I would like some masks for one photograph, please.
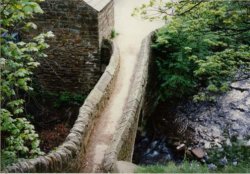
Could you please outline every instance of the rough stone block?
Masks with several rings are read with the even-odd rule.
[[[97,89],[98,89],[103,93],[104,93],[111,81],[112,77],[108,72],[104,72],[104,73],[100,79],[97,85]]]
[[[130,162],[124,161],[117,161],[115,164],[114,170],[111,172],[118,173],[134,173],[137,167],[138,166]]]
[[[84,126],[83,122],[78,122],[80,121],[76,122],[71,130],[71,132],[77,132],[81,134],[82,136],[83,131],[84,133],[85,125]]]

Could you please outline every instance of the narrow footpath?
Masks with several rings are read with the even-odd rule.
[[[129,89],[133,75],[135,65],[137,61],[138,54],[140,50],[141,42],[150,32],[163,25],[163,22],[158,21],[152,22],[146,21],[139,18],[133,17],[131,15],[134,8],[137,7],[143,3],[148,2],[148,0],[115,0],[115,30],[119,35],[115,39],[120,51],[121,58],[120,63],[120,68],[113,92],[110,98],[108,105],[100,116],[96,123],[92,133],[91,133],[89,142],[86,150],[86,154],[84,159],[82,167],[81,172],[85,172],[89,173],[94,172],[102,172],[101,168],[101,164],[104,156],[105,151],[110,143],[119,119],[122,115],[123,111],[126,101],[128,95]]]

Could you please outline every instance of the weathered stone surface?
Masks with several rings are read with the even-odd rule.
[[[136,73],[132,82],[130,90],[130,94],[127,99],[127,103],[125,107],[116,132],[113,137],[112,142],[109,146],[105,154],[103,164],[104,170],[108,172],[112,171],[117,173],[116,162],[120,160],[127,161],[131,161],[132,157],[137,128],[138,124],[139,117],[141,113],[142,105],[145,96],[144,92],[147,85],[148,75],[148,71],[145,70],[149,67],[151,35],[147,36],[142,42],[142,44],[138,60],[139,60],[136,66]],[[145,73],[147,74],[142,74]]]
[[[40,160],[39,164],[40,164],[38,171],[39,172],[48,172],[49,168],[49,161],[44,157],[40,157],[40,159],[38,160]],[[22,169],[21,167],[20,169]]]
[[[117,161],[115,165],[115,167],[114,172],[117,173],[134,173],[137,167],[138,166],[130,162],[124,161]]]
[[[69,150],[75,155],[77,155],[77,154],[80,149],[78,148],[81,147],[76,144],[70,141],[71,142],[65,142],[63,145],[63,147],[67,148]]]
[[[203,149],[199,148],[195,148],[191,150],[192,154],[196,157],[200,159],[204,157],[205,155],[205,151],[204,153]]]
[[[51,156],[52,158],[55,162],[54,165],[55,163],[54,169],[53,167],[52,172],[59,171],[61,171],[63,168],[62,162],[63,164],[63,162],[61,157],[59,153],[58,152],[54,152],[54,154],[53,152]]]
[[[85,129],[84,124],[83,122],[77,122],[73,125],[75,126],[71,129],[71,132],[77,132],[81,134],[84,132],[84,127]]]
[[[106,6],[104,5],[110,2],[110,0],[85,0],[85,2],[96,10],[99,11],[103,9],[103,6]]]
[[[176,117],[181,118],[186,120],[186,126],[183,121],[179,121],[179,126],[185,128],[184,131],[183,136],[192,135],[189,138],[191,142],[198,142],[196,146],[201,146],[206,148],[210,148],[214,145],[219,146],[219,147],[226,142],[228,138],[235,137],[242,139],[247,139],[250,134],[250,78],[246,79],[240,80],[231,84],[231,89],[227,93],[223,95],[218,97],[214,103],[199,103],[199,104],[191,102],[179,107],[177,113]]]
[[[177,146],[176,149],[176,150],[180,151],[185,149],[186,147],[186,145],[185,144],[181,144]]]
[[[35,22],[39,28],[36,32],[52,31],[55,35],[54,38],[48,41],[50,47],[47,52],[48,56],[49,57],[39,60],[41,64],[36,73],[40,84],[46,89],[53,91],[69,91],[87,94],[94,86],[100,77],[102,72],[101,69],[102,64],[101,49],[101,45],[104,39],[109,39],[111,32],[114,27],[114,15],[113,0],[102,1],[101,6],[97,6],[98,10],[94,7],[82,0],[47,0],[40,4],[45,13],[36,17]]]
[[[105,75],[100,78],[104,78],[102,79],[102,83],[100,85],[99,83],[97,87],[100,91],[104,92],[107,87],[109,83],[112,78],[112,75],[107,72],[105,72]]]
[[[12,165],[7,167],[4,172],[51,172],[78,172],[78,168],[81,163],[81,158],[85,153],[85,142],[87,142],[89,137],[89,132],[91,132],[91,126],[99,115],[105,106],[108,100],[114,85],[115,80],[120,66],[119,65],[119,51],[114,43],[114,51],[111,58],[110,63],[105,71],[111,67],[116,70],[109,74],[112,76],[107,83],[106,88],[103,88],[104,91],[101,92],[99,97],[100,99],[99,101],[94,103],[93,107],[89,107],[85,104],[89,101],[93,101],[93,96],[89,95],[86,99],[84,105],[80,108],[79,119],[77,119],[76,123],[71,130],[64,143],[55,151],[46,156],[41,156],[37,158],[30,160],[25,160],[25,163],[21,162]],[[100,91],[97,89],[97,85],[104,84],[103,79],[107,78],[101,78],[98,83],[92,91]]]
[[[37,22],[40,30],[52,30],[57,35],[55,39],[51,40],[50,44],[53,51],[49,52],[49,58],[42,63],[42,67],[37,73],[43,86],[53,90],[71,90],[75,92],[92,89],[94,95],[90,95],[86,98],[85,102],[81,108],[77,121],[64,143],[54,152],[46,156],[41,156],[31,160],[27,160],[27,165],[20,162],[7,167],[4,172],[68,172],[78,172],[78,166],[82,164],[80,159],[85,153],[85,144],[88,140],[92,125],[105,106],[113,89],[120,65],[120,59],[119,50],[114,41],[112,55],[108,65],[103,74],[101,79],[97,80],[101,74],[97,74],[101,67],[99,54],[100,50],[100,46],[103,38],[108,38],[114,25],[113,16],[113,0],[110,0],[103,10],[99,13],[87,6],[83,0],[48,0],[41,5],[45,12],[45,16],[39,17]],[[96,86],[93,89],[93,85],[97,82]],[[104,1],[101,2],[103,6]]]

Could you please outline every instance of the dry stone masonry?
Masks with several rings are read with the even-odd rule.
[[[106,172],[116,172],[119,167],[117,161],[132,161],[133,152],[134,150],[134,146],[138,124],[139,118],[146,112],[150,111],[142,109],[149,104],[151,98],[146,97],[146,90],[149,86],[149,82],[152,77],[149,76],[149,69],[152,69],[150,62],[152,61],[151,52],[151,38],[154,33],[150,33],[144,40],[143,39],[141,48],[136,67],[136,72],[134,76],[133,81],[131,85],[130,92],[121,118],[117,127],[117,130],[114,135],[112,141],[107,150],[103,162],[103,167]]]
[[[38,32],[44,31],[52,31],[56,36],[49,43],[50,47],[48,51],[48,57],[41,60],[41,65],[37,73],[40,84],[45,88],[51,91],[68,91],[80,93],[88,93],[94,86],[103,72],[102,63],[101,50],[103,39],[109,39],[114,25],[114,15],[113,0],[107,0],[47,0],[41,4],[41,6],[45,13],[35,19],[38,26]]]
[[[90,0],[86,1],[78,0],[47,0],[41,5],[45,12],[45,16],[37,16],[37,23],[40,30],[47,31],[52,30],[56,36],[49,44],[51,45],[47,59],[41,61],[41,67],[37,73],[40,82],[45,88],[55,91],[65,90],[77,92],[83,92],[91,90],[83,105],[80,109],[79,114],[75,123],[64,143],[55,150],[44,156],[40,156],[34,159],[28,159],[20,161],[5,168],[3,172],[16,173],[59,172],[78,172],[82,157],[84,156],[87,142],[95,121],[106,105],[113,89],[114,85],[120,65],[119,49],[114,42],[107,42],[114,24],[113,0]],[[103,55],[105,57],[101,57],[101,48],[105,47]],[[101,63],[104,62],[105,66]]]
[[[119,70],[120,64],[120,57],[119,51],[115,43],[113,45],[113,53],[109,64],[101,77],[86,99],[83,105],[80,109],[78,117],[74,125],[66,139],[64,143],[55,150],[44,156],[40,156],[34,159],[19,161],[19,162],[7,167],[3,172],[14,173],[31,173],[62,172],[64,173],[69,172],[79,172],[80,165],[82,164],[82,160],[85,153],[86,146],[95,121],[103,110],[107,103],[111,93],[114,87],[115,81]]]

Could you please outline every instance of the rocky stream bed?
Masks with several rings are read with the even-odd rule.
[[[133,160],[134,163],[142,165],[165,164],[170,161],[173,161],[178,164],[186,157],[190,159],[195,159],[205,163],[209,157],[207,155],[206,150],[215,147],[221,147],[224,145],[231,146],[232,144],[231,139],[237,139],[243,141],[245,146],[250,146],[250,78],[247,78],[231,83],[229,91],[225,94],[217,97],[215,102],[209,102],[195,103],[191,101],[184,101],[176,107],[168,107],[166,103],[159,104],[152,116],[148,120],[145,129],[142,131],[138,131],[136,141]],[[221,163],[226,164],[228,160],[225,158],[219,159]],[[216,166],[209,164],[208,167],[212,168]],[[233,165],[237,165],[237,161],[233,161]]]

